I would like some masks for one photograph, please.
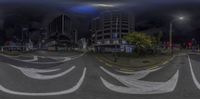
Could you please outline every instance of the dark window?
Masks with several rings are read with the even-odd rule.
[[[102,39],[102,36],[98,36],[100,37],[97,37],[97,40]]]
[[[122,28],[128,28],[128,26],[126,25],[122,25]]]
[[[122,24],[128,24],[128,22],[122,22]]]
[[[129,31],[127,30],[122,30],[123,33],[127,33]]]
[[[108,39],[112,36],[109,35],[104,35],[104,39]]]
[[[116,28],[116,25],[112,25],[113,28]],[[120,27],[118,24],[118,29]]]
[[[116,32],[116,29],[112,29],[112,32]],[[119,33],[119,28],[118,31]]]
[[[105,22],[107,23],[103,23],[106,25],[110,24],[110,22]]]
[[[110,28],[110,26],[104,26],[104,28]]]
[[[97,32],[97,34],[102,34],[101,30],[100,32]]]
[[[108,30],[105,30],[104,33],[110,33],[112,31]]]

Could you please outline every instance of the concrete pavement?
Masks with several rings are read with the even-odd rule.
[[[130,75],[119,72],[114,70],[103,63],[98,61],[92,54],[88,53],[89,54],[79,55],[75,59],[59,63],[45,64],[36,64],[29,62],[25,62],[4,56],[0,56],[0,99],[135,99],[166,99],[170,98],[175,99],[198,99],[200,96],[200,90],[197,85],[200,81],[200,74],[199,70],[200,60],[200,56],[195,54],[181,55],[176,57],[168,63],[162,65],[161,68],[154,70],[149,70],[141,71],[134,73]],[[111,84],[113,88],[117,87],[118,91],[109,89],[106,85],[101,78],[102,78]],[[153,89],[158,90],[165,90],[170,89],[170,91],[164,91],[161,93],[158,91],[154,91],[154,93],[148,94],[143,93]],[[39,62],[59,61],[63,58],[56,60],[50,57],[47,57],[51,59],[42,60],[42,61],[38,58]],[[130,91],[121,91],[126,89],[131,87],[127,85],[132,85]],[[139,93],[134,93],[135,89],[140,90],[144,90]],[[116,77],[104,71],[106,70],[111,73],[116,75]],[[67,56],[60,56],[63,57],[70,57],[71,55]],[[13,65],[19,67],[19,68],[12,67]],[[167,83],[168,80],[172,83]],[[105,70],[101,69],[102,66]],[[141,89],[137,89],[136,86],[139,88]],[[51,79],[47,78],[50,77]]]

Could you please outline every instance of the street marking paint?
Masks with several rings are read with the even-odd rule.
[[[20,60],[21,61],[28,62],[37,61],[38,60],[38,56],[33,56],[33,59],[27,60]],[[20,59],[16,59],[18,60]]]
[[[8,89],[1,85],[0,86],[0,91],[10,94],[16,95],[29,96],[48,96],[61,95],[68,94],[74,92],[79,89],[83,82],[85,78],[87,68],[85,67],[82,74],[81,78],[79,80],[76,85],[69,89],[61,91],[55,92],[40,93],[35,93],[23,92],[15,91]]]
[[[121,69],[119,70],[115,70],[118,72],[131,75],[138,75],[137,78],[141,79],[142,78],[149,74],[150,73],[161,69],[164,67],[160,67],[152,69],[147,69],[139,71],[125,71]],[[134,76],[134,78],[135,78],[135,77]]]
[[[63,72],[56,74],[52,75],[48,75],[42,74],[40,73],[52,72],[60,70],[61,69],[49,69],[45,70],[30,68],[25,68],[19,67],[12,65],[8,64],[14,68],[18,69],[19,70],[26,76],[33,79],[41,80],[45,80],[54,79],[65,75],[72,71],[75,67],[76,66],[72,66],[72,67],[68,69]]]
[[[87,53],[86,52],[82,53],[82,54],[69,57],[59,57],[65,59],[60,61],[54,62],[29,62],[31,63],[44,64],[52,64],[59,63],[63,63],[67,61],[73,60],[83,56]],[[48,58],[59,58],[57,57],[45,57]]]
[[[50,64],[63,63],[67,61],[73,60],[83,56],[87,53],[82,53],[82,54],[74,56],[69,57],[50,57],[38,56],[34,56],[34,59],[30,60],[22,60],[11,57],[4,55],[3,56],[16,60],[29,63],[40,64]],[[55,62],[37,62],[38,58],[38,57],[49,58],[53,59],[57,58],[61,59],[62,58],[63,60]]]
[[[178,81],[179,74],[179,70],[175,73],[173,77],[167,81],[165,82],[153,82],[138,80],[142,77],[136,77],[140,75],[138,75],[124,76],[115,74],[110,72],[102,67],[101,68],[102,70],[113,77],[114,78],[123,84],[127,86],[127,87],[118,86],[110,83],[101,77],[100,78],[104,85],[109,89],[116,92],[130,94],[156,94],[172,92],[175,88]]]
[[[12,57],[12,56],[3,55],[2,56],[16,60],[24,62],[28,62],[37,61],[38,60],[38,56],[33,56],[33,59],[26,60],[18,59],[16,58],[21,56],[23,55],[15,56]],[[14,57],[15,57],[15,58],[14,59]]]
[[[200,84],[196,78],[196,77],[194,73],[193,69],[189,55],[187,55],[188,57],[189,65],[192,77],[193,81],[198,89],[200,89]]]

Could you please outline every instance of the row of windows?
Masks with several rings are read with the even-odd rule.
[[[112,24],[112,27],[116,27],[116,26],[120,27],[121,26],[125,27],[129,25],[127,24]],[[104,25],[104,27],[111,27],[111,25]]]
[[[128,33],[130,31],[123,29],[120,31],[123,33]],[[111,33],[111,30],[104,30],[104,33]],[[116,32],[116,29],[112,29],[112,32]],[[97,32],[97,34],[102,34],[102,32]],[[118,30],[117,28],[117,32],[120,32],[119,28]]]
[[[103,38],[104,37],[104,39],[110,39],[113,37],[110,35],[105,35],[103,36],[102,36],[97,37],[97,40],[103,39]],[[125,35],[126,34],[121,34],[121,38],[123,38]],[[115,38],[120,38],[120,35],[119,35]]]
[[[109,21],[116,22],[117,20],[117,19],[104,19],[104,22],[111,22]],[[128,19],[118,19],[119,22],[120,21],[128,21]]]
[[[122,29],[128,29],[128,26],[121,26]],[[112,27],[113,30],[117,30],[115,29],[117,28],[119,29],[121,27],[117,26],[119,27],[114,26],[116,27]],[[104,29],[110,29],[111,27],[109,26],[105,26]]]
[[[118,22],[105,22],[104,25],[110,25],[111,23],[114,24],[120,24],[120,22],[117,23]],[[121,22],[123,24],[128,24],[128,22]]]
[[[110,25],[111,23],[114,24],[118,23],[115,21],[110,21],[108,22],[104,22],[104,25]],[[125,21],[121,21],[121,23],[122,24],[128,24],[128,21],[124,22]],[[119,25],[120,23],[120,22],[118,22]]]

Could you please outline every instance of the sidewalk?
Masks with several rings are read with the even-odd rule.
[[[117,57],[117,62],[114,62],[114,56],[111,54],[97,54],[97,59],[98,59],[102,62],[106,64],[107,66],[115,68],[120,70],[131,71],[135,71],[147,69],[155,68],[164,63],[172,57],[171,55],[154,55],[142,57],[137,58],[133,57]]]

